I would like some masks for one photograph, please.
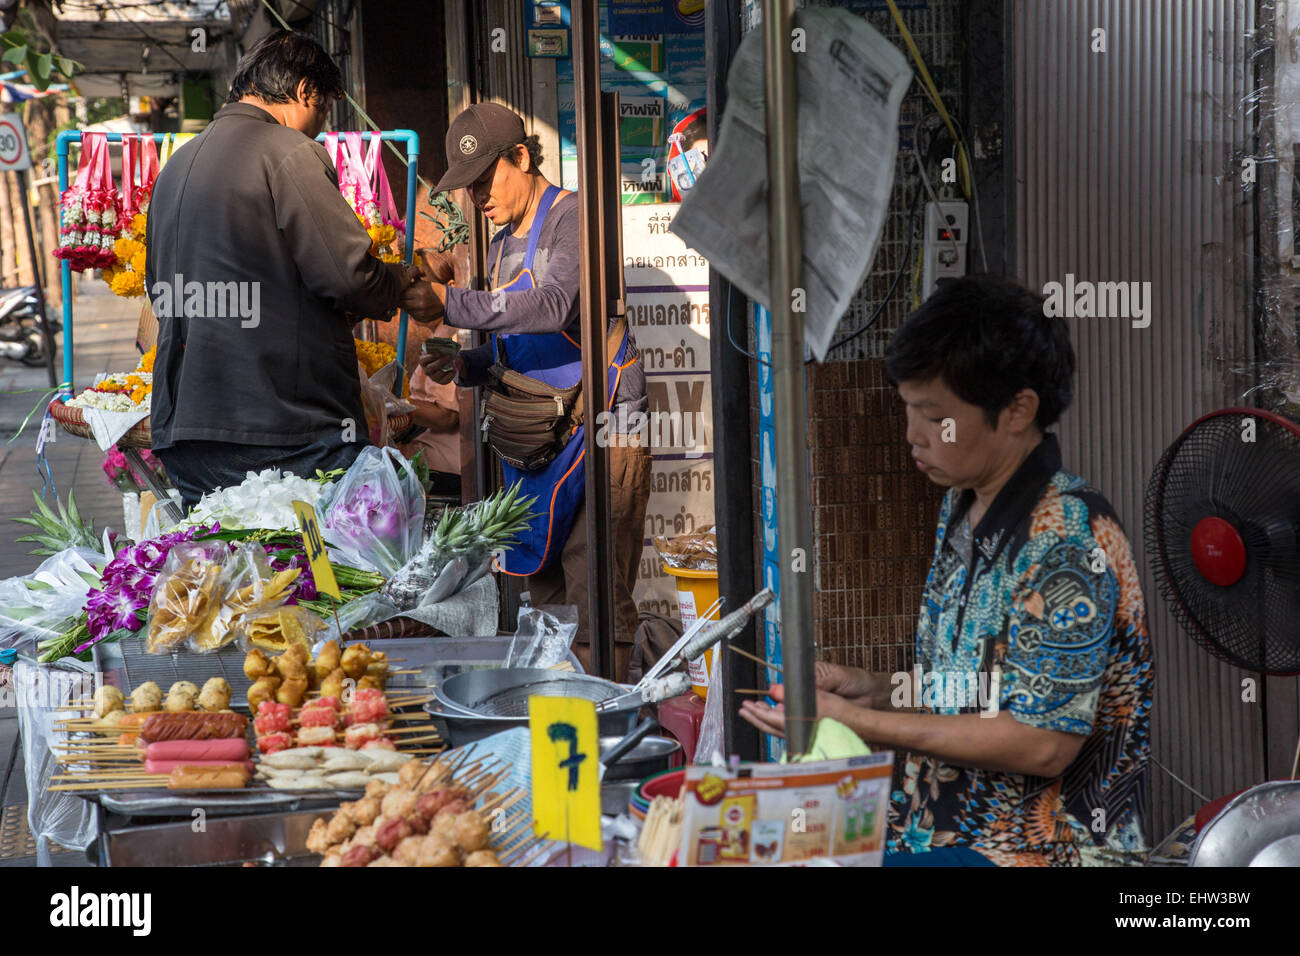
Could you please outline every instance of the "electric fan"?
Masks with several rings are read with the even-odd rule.
[[[1285,418],[1260,409],[1231,408],[1212,412],[1190,425],[1163,454],[1149,481],[1145,501],[1145,541],[1159,590],[1183,629],[1213,656],[1238,667],[1277,675],[1300,673],[1300,426]]]

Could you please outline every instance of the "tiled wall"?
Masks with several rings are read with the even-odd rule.
[[[920,604],[920,590],[929,564],[941,491],[913,466],[904,437],[905,427],[901,403],[886,379],[883,360],[865,359],[810,366],[808,399],[816,581],[815,619],[823,658],[876,670],[897,671],[910,667],[916,617]]]
[[[920,244],[908,231],[910,204],[919,186],[913,149],[919,123],[933,116],[919,85],[914,83],[902,105],[895,179],[888,214],[872,268],[836,332],[844,343],[830,351],[827,362],[808,364],[808,424],[815,542],[815,618],[821,658],[890,673],[910,667],[920,594],[931,555],[941,491],[913,466],[904,438],[902,406],[885,377],[883,357],[893,331],[920,299],[919,273],[914,267]],[[939,89],[951,105],[960,102],[960,3],[956,0],[931,0],[923,7],[901,11]],[[760,516],[758,447],[757,368],[751,361],[754,515]],[[889,11],[873,11],[864,15],[892,44],[904,48]],[[762,567],[761,524],[755,538],[755,567]],[[748,328],[750,353],[757,348],[752,320]],[[836,0],[809,0],[809,5],[838,5]]]

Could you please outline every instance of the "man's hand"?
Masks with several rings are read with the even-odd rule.
[[[420,356],[419,364],[429,378],[438,384],[443,385],[450,383],[455,377],[463,376],[466,370],[464,360],[458,356],[453,356],[443,353],[425,353]]]
[[[405,289],[399,306],[417,321],[429,324],[444,315],[444,300],[433,283],[418,280]]]
[[[450,283],[454,278],[455,271],[453,258],[450,253],[437,251],[431,248],[420,248],[417,252],[424,264],[424,272],[427,277],[441,283]]]

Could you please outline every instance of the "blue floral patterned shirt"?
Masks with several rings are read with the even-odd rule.
[[[924,852],[936,847],[965,845],[1003,865],[1141,864],[1146,858],[1145,818],[1153,669],[1139,577],[1127,538],[1107,501],[1080,478],[1062,471],[1056,436],[1047,435],[999,494],[974,530],[966,520],[974,492],[951,489],[942,503],[917,631],[916,670],[907,688],[915,699],[896,701],[935,714],[1007,711],[1027,725],[1086,736],[1081,752],[1061,776],[1054,779],[952,766],[922,754],[900,754],[889,814],[889,852]]]

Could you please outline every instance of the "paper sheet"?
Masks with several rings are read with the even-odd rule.
[[[868,273],[880,240],[894,178],[899,108],[913,77],[904,55],[862,18],[839,8],[810,8],[795,12],[795,24],[805,31],[806,48],[794,54],[797,69],[799,187],[803,221],[804,337],[819,361],[825,358],[840,320]],[[754,30],[743,39],[728,76],[728,100],[716,148],[695,187],[686,194],[670,228],[748,296],[770,308],[765,111],[761,31]]]
[[[96,442],[101,450],[106,451],[111,447],[136,424],[150,417],[150,410],[126,412],[116,412],[93,408],[81,408],[83,417],[92,430]]]

